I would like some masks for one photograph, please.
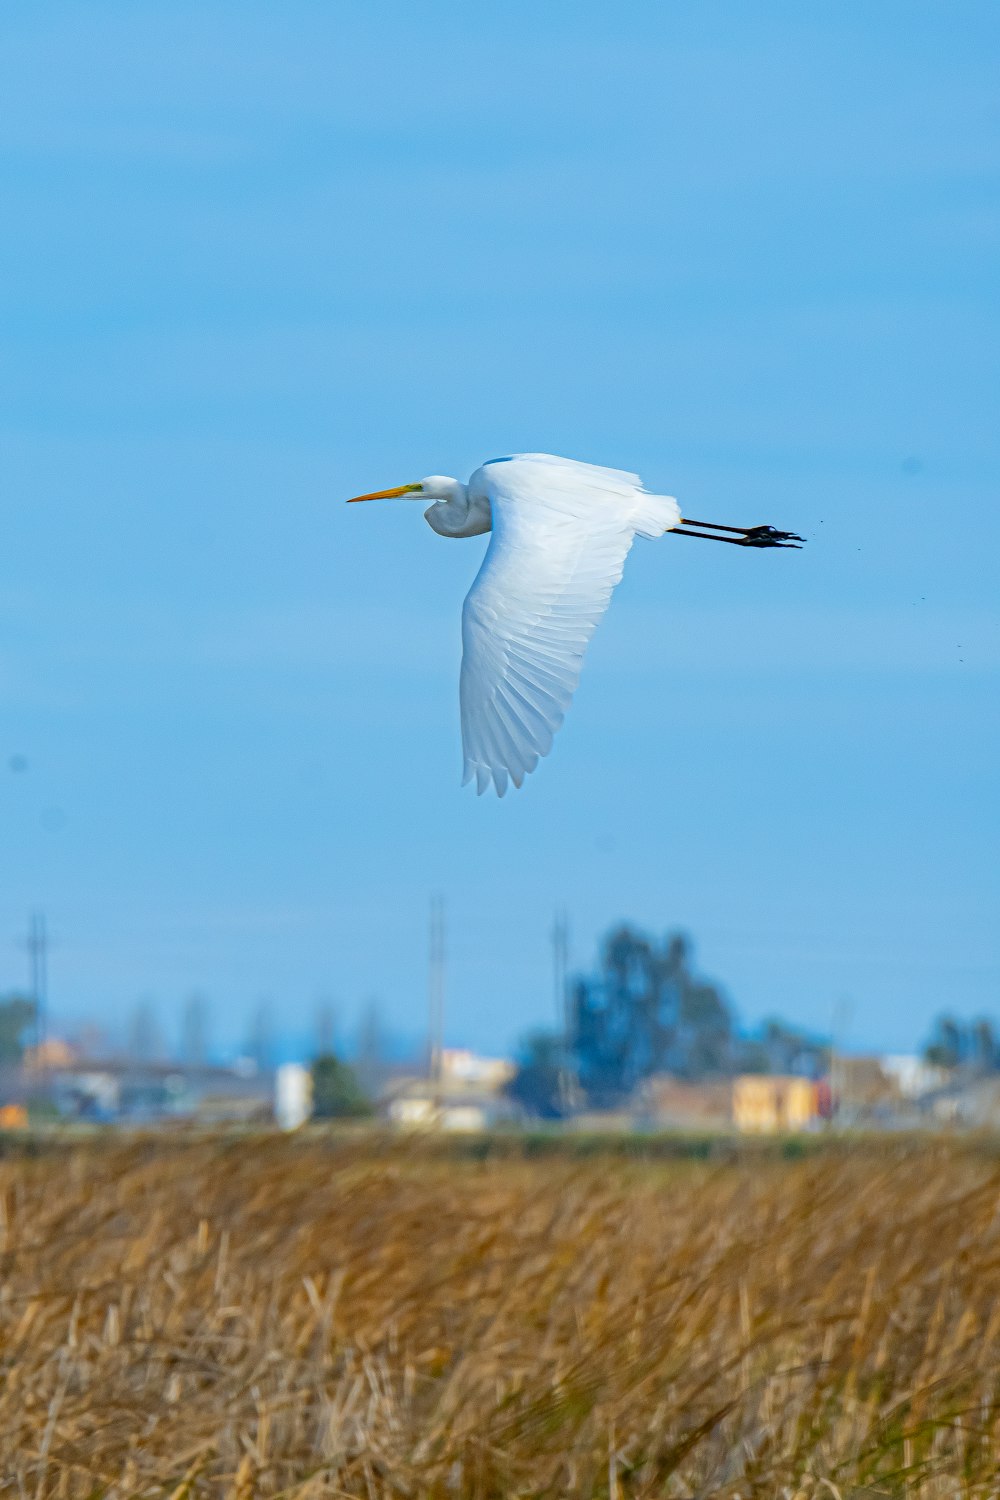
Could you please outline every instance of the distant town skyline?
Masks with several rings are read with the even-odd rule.
[[[42,1010],[36,1034],[84,1044],[87,1050],[188,1061],[230,1062],[236,1058],[253,1058],[261,1067],[332,1051],[353,1059],[368,1047],[377,1046],[384,1061],[395,1063],[421,1059],[430,1049],[440,1001],[429,996],[444,987],[443,1045],[513,1057],[533,1034],[543,1031],[560,1034],[566,1023],[570,995],[580,981],[592,981],[598,974],[597,952],[589,965],[570,962],[570,926],[565,912],[557,913],[550,931],[550,1003],[547,1011],[531,1019],[520,1032],[481,1046],[473,1041],[478,1019],[460,1007],[455,1015],[448,1015],[447,906],[437,897],[431,902],[423,1017],[418,1016],[419,1004],[408,1007],[417,1023],[408,1028],[391,1024],[377,996],[368,995],[358,1007],[340,1005],[329,992],[319,995],[308,1015],[297,1001],[282,1003],[277,996],[258,995],[240,1012],[234,1007],[217,1008],[203,988],[193,988],[181,997],[159,996],[148,987],[123,1011],[97,1007],[92,1013],[64,1013],[51,1007],[46,978],[48,965],[47,922],[44,913],[32,913],[24,942],[29,965],[23,983],[0,983],[0,995],[42,996]],[[773,1009],[748,1023],[721,980],[718,990],[731,1008],[738,1034],[752,1036],[764,1021],[776,1020],[845,1052],[920,1053],[931,1038],[931,1026],[924,1035],[884,1046],[856,1028],[856,1005],[844,996],[832,1008],[828,1026],[815,1027]],[[932,1020],[948,1014],[967,1024],[988,1014],[945,1005]],[[685,932],[697,968],[697,946]],[[699,979],[715,984],[718,977],[699,973]],[[635,931],[655,941],[662,933]],[[623,924],[604,932],[602,942]]]

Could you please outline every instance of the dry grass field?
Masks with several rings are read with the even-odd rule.
[[[1000,1167],[985,1149],[908,1144],[826,1151],[794,1161],[763,1151],[720,1161],[636,1160],[622,1153],[467,1156],[431,1144],[259,1136],[236,1139],[102,1141],[8,1154],[0,1161],[0,1492],[20,1496],[380,1496],[985,1496],[1000,1493]]]

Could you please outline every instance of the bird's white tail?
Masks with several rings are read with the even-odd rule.
[[[678,525],[681,519],[680,507],[673,497],[655,495],[641,492],[636,495],[636,508],[633,514],[633,522],[636,534],[648,538],[655,538]]]

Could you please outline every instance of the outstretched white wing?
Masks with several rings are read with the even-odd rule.
[[[635,535],[656,536],[678,524],[681,515],[674,499],[645,493],[636,475],[544,455],[529,454],[485,464],[470,481],[470,491],[486,489],[492,509],[492,536],[484,561],[463,608],[463,655],[460,690],[465,783],[475,777],[480,794],[492,783],[502,797],[510,779],[517,788],[548,751],[577,685],[585,648],[607,607]]]

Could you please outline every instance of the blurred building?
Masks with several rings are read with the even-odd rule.
[[[835,1119],[842,1125],[859,1125],[889,1123],[900,1113],[904,1097],[897,1079],[884,1069],[882,1057],[874,1055],[850,1055],[838,1054],[831,1060],[830,1081]]]
[[[732,1084],[732,1121],[738,1130],[749,1133],[776,1133],[801,1131],[812,1127],[821,1117],[821,1089],[810,1079],[789,1075],[747,1074],[736,1077]]]
[[[632,1098],[632,1124],[635,1128],[651,1130],[715,1130],[728,1128],[732,1121],[732,1086],[730,1080],[722,1079],[699,1083],[692,1083],[668,1074],[656,1074],[642,1081]]]
[[[928,1063],[918,1054],[890,1054],[880,1058],[881,1072],[894,1083],[900,1095],[906,1100],[920,1100],[942,1089],[949,1081],[946,1069]]]
[[[446,1085],[469,1086],[492,1095],[500,1091],[515,1074],[515,1065],[508,1059],[480,1055],[467,1049],[444,1048],[441,1052],[441,1070],[442,1080]]]
[[[25,1049],[22,1059],[22,1066],[26,1073],[33,1074],[69,1068],[75,1065],[79,1059],[79,1053],[72,1045],[61,1039],[53,1037]]]
[[[977,1076],[963,1076],[959,1074],[949,1080],[927,1100],[933,1121],[941,1125],[967,1129],[1000,1130],[1000,1074],[990,1073]]]
[[[248,1074],[224,1067],[185,1067],[163,1062],[110,1059],[78,1061],[45,1070],[45,1095],[62,1118],[97,1123],[148,1124],[175,1119],[207,1124],[262,1123],[273,1116],[273,1081],[269,1075]]]
[[[492,1128],[515,1119],[518,1113],[503,1091],[507,1083],[514,1075],[515,1065],[507,1059],[482,1056],[466,1049],[442,1049],[440,1056],[440,1074],[439,1078],[411,1077],[396,1078],[386,1085],[380,1103],[381,1112],[391,1125],[406,1129],[434,1129],[475,1132]]]
[[[406,1129],[435,1129],[472,1132],[487,1130],[516,1119],[517,1113],[509,1101],[500,1094],[487,1094],[473,1089],[459,1090],[443,1086],[438,1090],[427,1078],[396,1081],[383,1098],[381,1108],[385,1118],[391,1125]]]

